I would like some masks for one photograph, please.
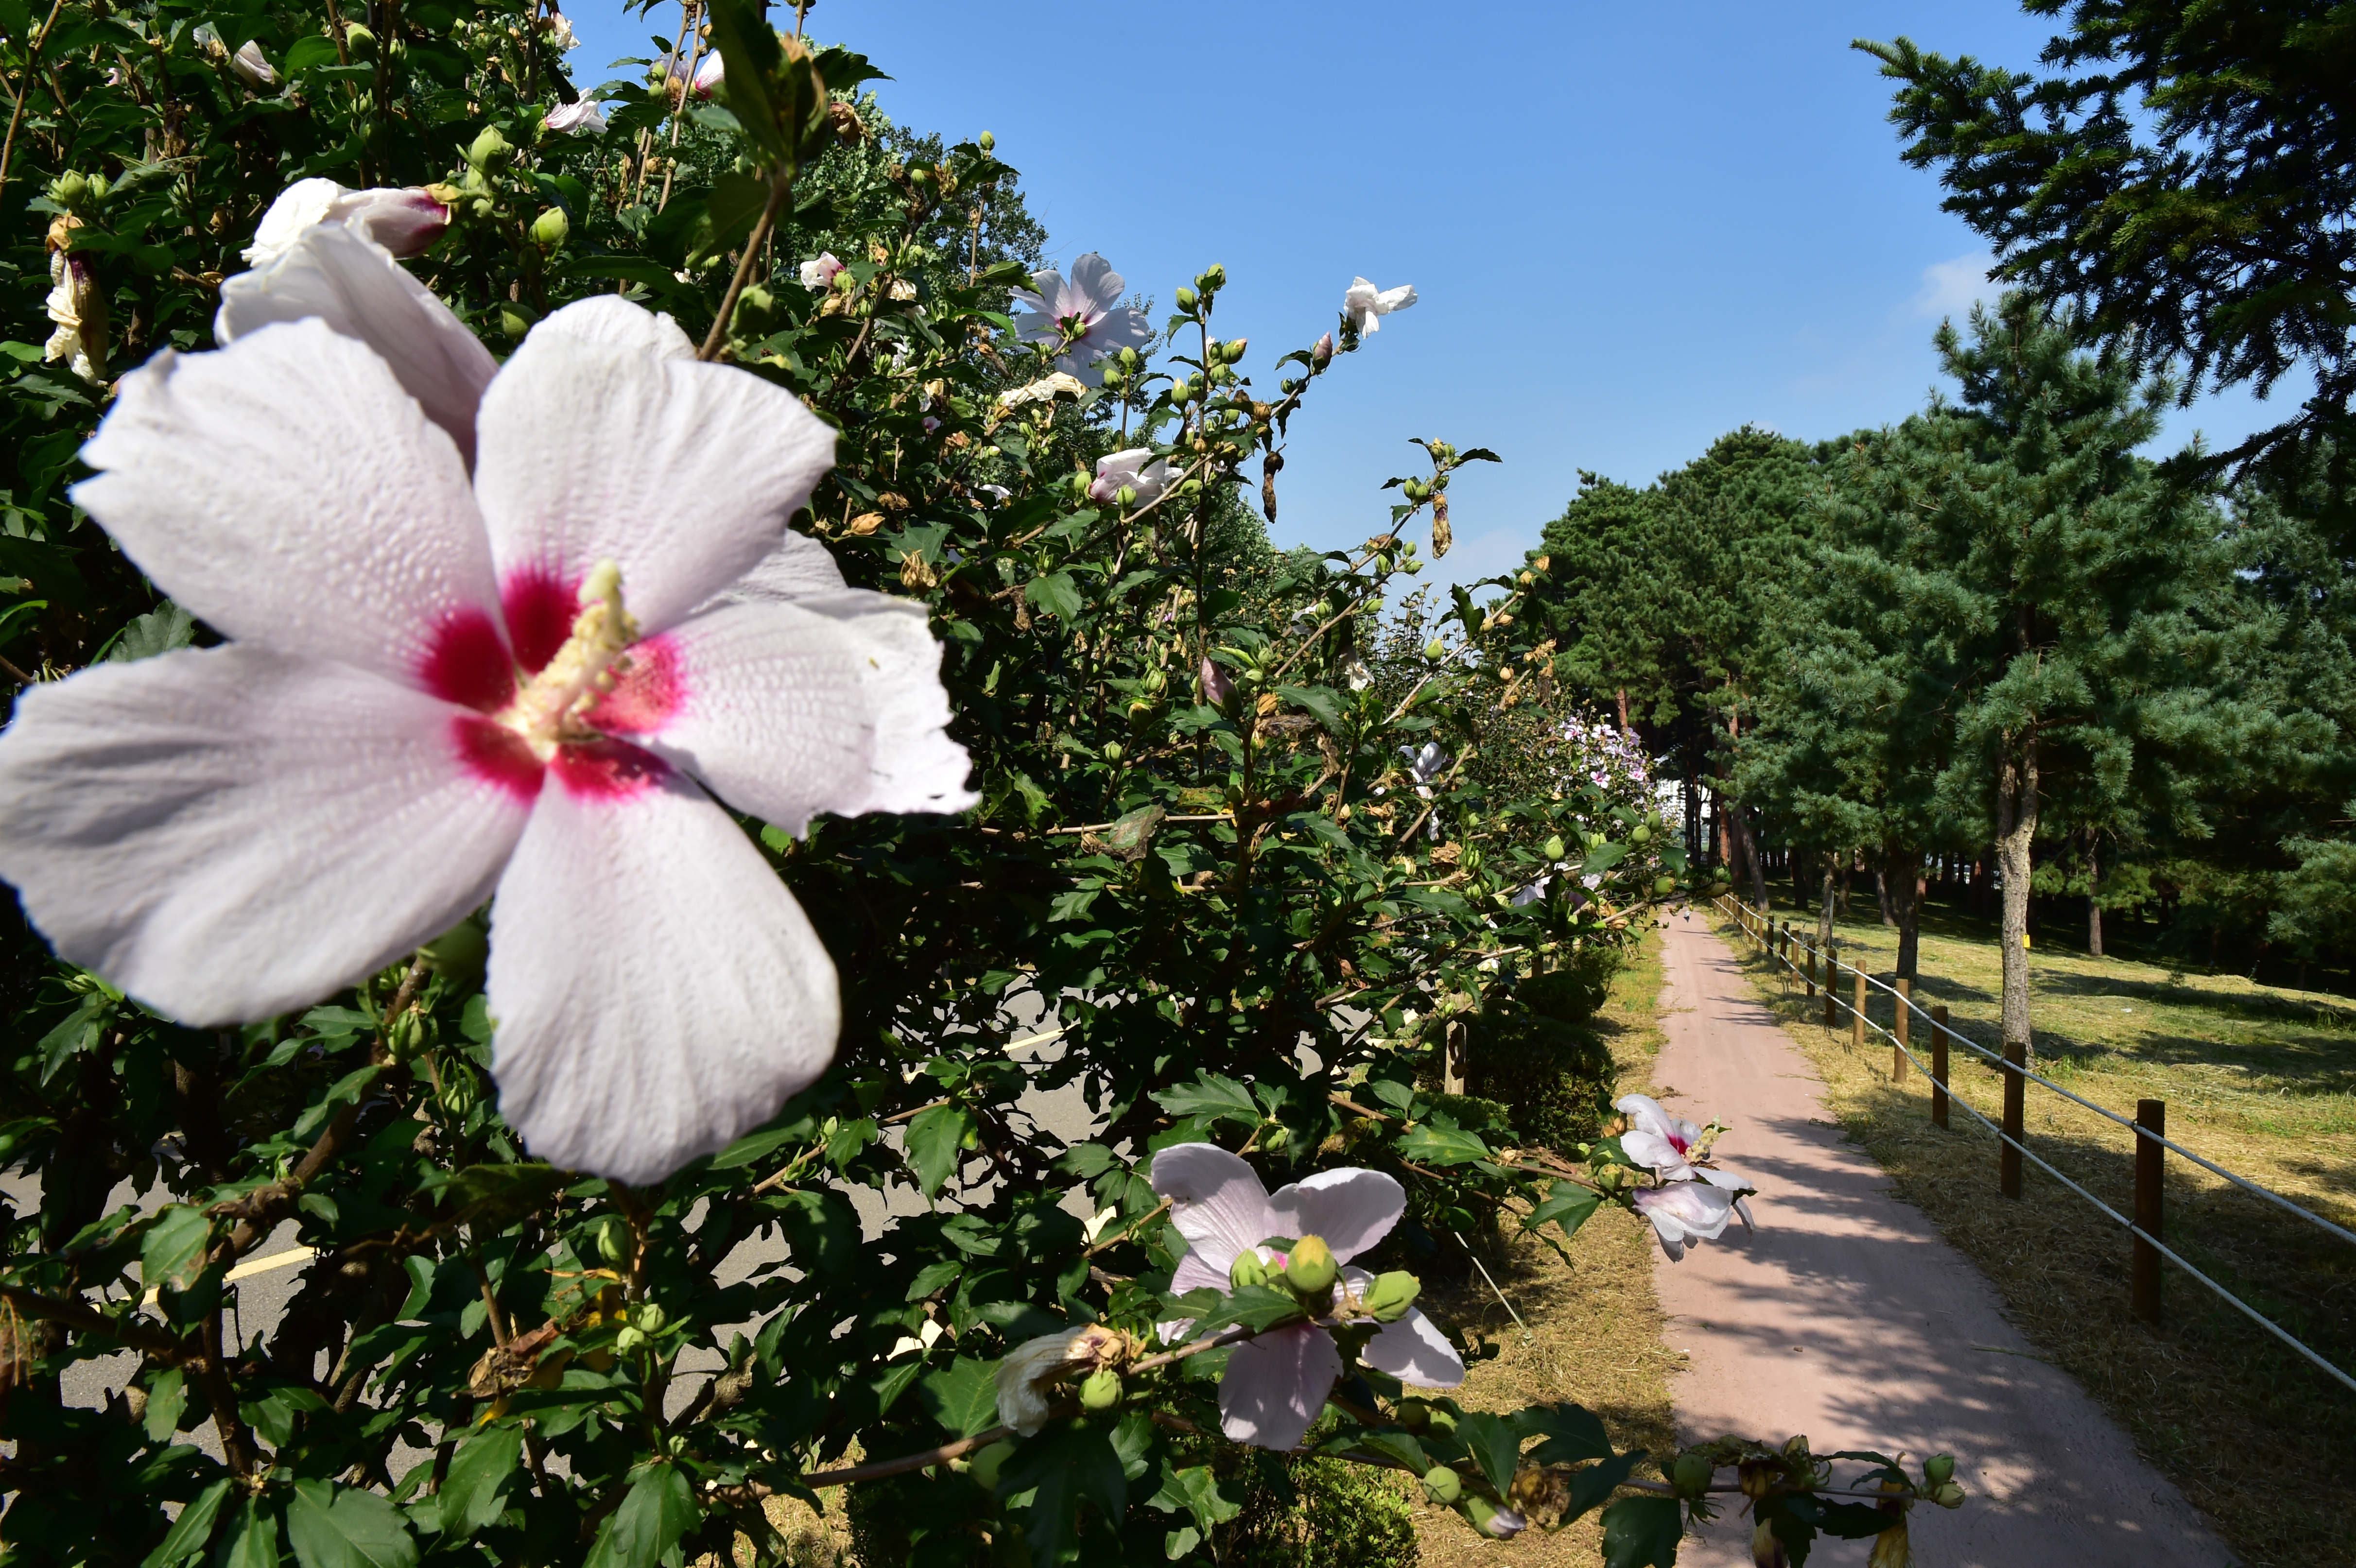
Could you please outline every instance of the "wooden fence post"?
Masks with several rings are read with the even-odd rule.
[[[1907,1081],[1909,1063],[1906,1047],[1911,1043],[1910,1013],[1913,981],[1900,976],[1894,980],[1895,1001],[1894,1033],[1897,1040],[1893,1047],[1891,1077],[1893,1084],[1902,1084]]]
[[[1816,992],[1816,978],[1817,958],[1816,951],[1813,944],[1804,944],[1804,998],[1813,998]]]
[[[2000,1192],[2008,1199],[2019,1199],[2022,1191],[2022,1161],[2019,1145],[2024,1139],[2026,1045],[2008,1042],[2002,1051],[2005,1066],[2002,1129],[2010,1141],[2000,1144]]]
[[[1862,1047],[1865,1041],[1867,1011],[1869,997],[1868,977],[1861,966],[1854,969],[1853,1004],[1851,1024],[1851,1044],[1853,1049]]]
[[[1835,1027],[1837,1008],[1835,985],[1840,964],[1836,954],[1828,950],[1826,954],[1824,981],[1823,1025],[1828,1030]]]
[[[1464,1020],[1451,1019],[1446,1026],[1443,1037],[1442,1091],[1452,1095],[1466,1093],[1466,1066],[1468,1029]]]
[[[2158,1140],[2166,1136],[2165,1101],[2146,1099],[2138,1101],[2136,1118],[2135,1223],[2139,1233],[2134,1240],[2131,1297],[2132,1311],[2139,1317],[2155,1324],[2161,1319],[2162,1257],[2153,1243],[2163,1239],[2165,1147]]]
[[[1933,1082],[1931,1115],[1934,1125],[1944,1129],[1949,1126],[1949,1099],[1947,1088],[1949,1070],[1948,1013],[1945,1004],[1934,1004],[1931,1009],[1933,1028],[1932,1072]]]

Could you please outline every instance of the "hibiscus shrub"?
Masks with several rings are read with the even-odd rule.
[[[767,1500],[887,1482],[917,1563],[1213,1560],[1239,1527],[1238,1446],[1398,1471],[1495,1536],[1605,1509],[1614,1562],[1664,1562],[1730,1466],[1777,1540],[1889,1531],[1949,1479],[1869,1469],[1873,1506],[1826,1499],[1823,1463],[1728,1439],[1649,1477],[1575,1405],[1472,1413],[1444,1395],[1483,1348],[1414,1309],[1415,1278],[1349,1263],[1390,1237],[1408,1254],[1501,1220],[1561,1243],[1603,1202],[1641,1210],[1673,1250],[1721,1232],[1747,1184],[1708,1164],[1708,1135],[1631,1098],[1627,1135],[1535,1145],[1494,1111],[1416,1086],[1440,1045],[1526,980],[1623,942],[1684,873],[1626,773],[1586,768],[1515,613],[1532,571],[1388,622],[1379,607],[1445,539],[1449,476],[1486,453],[1434,440],[1362,549],[1275,556],[1247,507],[1273,514],[1289,422],[1412,290],[1354,284],[1333,331],[1259,362],[1214,331],[1225,272],[1211,266],[1148,321],[1101,257],[1034,275],[1036,233],[991,141],[880,140],[860,56],[779,35],[747,0],[717,0],[679,59],[584,95],[565,71],[562,19],[539,6],[59,2],[0,18],[17,112],[0,169],[13,329],[0,551],[0,648],[16,707],[0,747],[0,867],[25,906],[5,934],[6,1244],[0,1273],[1,1563],[678,1563],[710,1552],[783,1558]],[[274,1324],[239,1310],[256,1261],[301,1281]]]

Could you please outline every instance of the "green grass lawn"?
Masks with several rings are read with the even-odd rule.
[[[2019,1203],[1998,1196],[1995,1138],[1958,1109],[1947,1132],[1931,1125],[1923,1077],[1892,1083],[1890,1049],[1877,1036],[1852,1051],[1846,1019],[1835,1031],[1726,923],[1721,927],[1826,1080],[1832,1110],[1892,1176],[1895,1187],[1986,1271],[2031,1342],[2090,1389],[2253,1565],[2356,1562],[2356,1453],[2339,1436],[2356,1422],[2356,1399],[2172,1266],[2165,1275],[2166,1321],[2147,1327],[2126,1310],[2130,1243],[2116,1225],[2031,1166]],[[2172,1139],[2350,1229],[2356,1229],[2356,1008],[2320,996],[2043,945],[2031,950],[2031,1013],[2039,1071],[2090,1101],[2131,1117],[2140,1098],[2164,1099]],[[2169,1243],[2340,1367],[2356,1372],[2356,1248],[2170,1154],[2167,1190]],[[1999,953],[1988,927],[1935,910],[1922,933],[1918,998],[1945,1004],[1956,1029],[1992,1048],[1999,1039]],[[2132,1210],[2133,1146],[2126,1130],[2031,1083],[2024,1116],[2029,1147],[2116,1209]],[[1845,958],[1886,979],[1895,961],[1896,933],[1874,919],[1837,923]],[[1954,1093],[1995,1118],[2002,1102],[1999,1074],[1958,1051],[1950,1073]],[[1815,920],[1783,904],[1773,913],[1812,933]],[[1870,1016],[1887,1025],[1890,1004],[1877,993]]]

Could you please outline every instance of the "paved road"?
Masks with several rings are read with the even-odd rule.
[[[1695,1442],[1731,1432],[1775,1443],[1804,1432],[1814,1448],[1953,1453],[1970,1501],[1953,1513],[1923,1506],[1914,1511],[1915,1559],[1929,1568],[2221,1568],[2235,1560],[2174,1487],[2137,1456],[2126,1434],[2064,1373],[2042,1361],[2002,1314],[1993,1287],[1911,1206],[1890,1195],[1880,1168],[1843,1136],[1822,1105],[1822,1080],[1755,997],[1724,943],[1695,918],[1679,917],[1665,931],[1665,1033],[1655,1078],[1672,1112],[1706,1124],[1714,1115],[1732,1126],[1719,1147],[1724,1162],[1761,1184],[1751,1206],[1760,1229],[1689,1249],[1683,1263],[1655,1265],[1670,1344],[1690,1357],[1673,1400],[1680,1439]],[[1694,1568],[1750,1563],[1748,1521],[1724,1518],[1680,1558]],[[1867,1542],[1824,1544],[1826,1563],[1863,1563]]]

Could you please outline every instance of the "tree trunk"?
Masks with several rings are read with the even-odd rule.
[[[1885,928],[1895,928],[1899,923],[1894,907],[1892,891],[1885,867],[1877,865],[1875,873],[1878,906],[1881,922]]]
[[[1899,933],[1896,976],[1912,981],[1918,976],[1919,917],[1922,888],[1921,854],[1892,846],[1884,850],[1883,880]]]
[[[1619,726],[1623,735],[1633,733],[1630,723],[1627,694],[1624,687],[1616,689]]]
[[[2089,949],[2090,956],[2104,957],[2102,909],[2098,901],[2099,886],[2098,834],[2089,832],[2086,864]]]
[[[1758,844],[1755,828],[1748,814],[1739,812],[1744,854],[1753,891],[1755,906],[1764,912],[1769,907],[1767,873]]]
[[[1825,854],[1823,880],[1818,910],[1817,945],[1820,952],[1828,949],[1833,931],[1834,905],[1836,894],[1835,883],[1837,850],[1826,850]]]
[[[2005,1046],[2021,1045],[2030,1061],[2035,1061],[2029,1013],[2027,928],[2031,874],[2031,848],[2040,806],[2036,739],[2032,731],[2015,752],[2013,738],[2007,735],[1999,768],[1996,817],[1997,856],[2002,873],[2001,961],[2002,965],[2002,1041]]]
[[[1837,892],[1839,916],[1845,920],[1851,915],[1851,897],[1854,865],[1854,851],[1842,851],[1839,858],[1839,877]]]

